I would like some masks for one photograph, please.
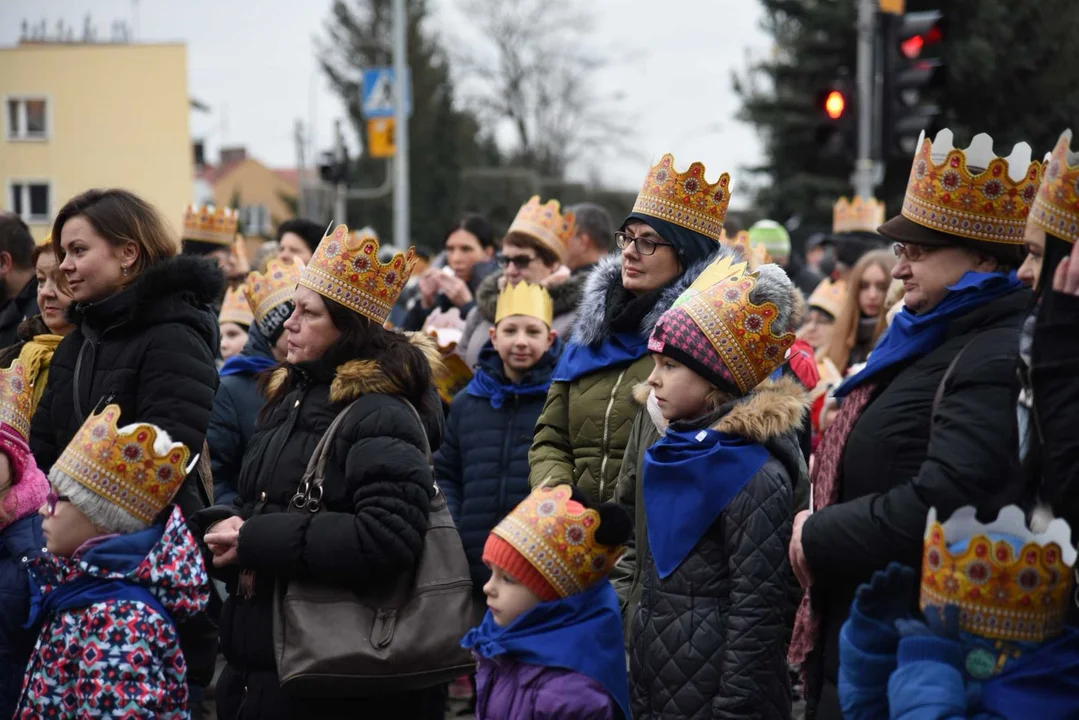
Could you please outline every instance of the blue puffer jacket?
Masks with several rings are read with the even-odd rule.
[[[447,499],[449,509],[458,528],[470,566],[475,592],[479,591],[491,576],[481,559],[488,534],[501,519],[530,493],[528,454],[536,422],[543,408],[554,368],[562,349],[561,341],[556,339],[555,344],[519,383],[510,383],[503,373],[502,362],[489,340],[483,348],[474,378],[453,400],[442,445],[434,457],[436,478]]]
[[[23,629],[22,625],[28,617],[30,598],[30,587],[26,565],[41,554],[46,543],[41,528],[41,517],[35,514],[16,521],[0,531],[0,718],[10,718],[15,711],[28,661],[37,638],[38,628]]]
[[[231,505],[236,495],[237,480],[246,448],[254,429],[255,421],[264,401],[257,388],[257,377],[260,372],[275,365],[269,344],[253,324],[249,331],[248,340],[241,354],[226,361],[220,370],[221,378],[214,400],[206,437],[210,452],[214,487],[214,503],[218,505]]]

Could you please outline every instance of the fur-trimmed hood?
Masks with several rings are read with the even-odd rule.
[[[554,318],[576,310],[588,275],[579,276],[571,276],[563,282],[546,288],[552,300]],[[494,323],[497,309],[497,302],[500,294],[499,283],[503,275],[503,271],[498,271],[486,277],[480,284],[477,290],[475,300],[478,311],[481,317],[489,323]]]

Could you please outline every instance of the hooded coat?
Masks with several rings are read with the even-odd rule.
[[[113,598],[57,612],[45,618],[28,668],[16,717],[27,720],[54,717],[144,717],[186,719],[188,715],[187,669],[175,624],[205,610],[210,586],[199,551],[180,511],[174,508],[166,523],[134,534],[110,536],[71,559],[45,554],[31,565],[31,575],[44,600],[77,582],[118,580],[146,590],[160,608],[142,600]]]
[[[48,385],[31,423],[30,447],[41,468],[46,474],[88,416],[110,402],[120,405],[122,424],[137,422],[152,424],[165,430],[174,441],[183,443],[194,454],[202,451],[218,381],[214,358],[218,343],[217,317],[208,307],[224,290],[224,276],[213,261],[184,255],[159,261],[142,272],[128,287],[101,302],[72,304],[68,315],[77,328],[64,338],[52,356]],[[188,518],[203,505],[194,472],[174,499]]]

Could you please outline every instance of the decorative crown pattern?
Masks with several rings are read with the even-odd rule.
[[[733,238],[727,235],[726,230],[721,230],[720,244],[728,247],[739,252],[746,262],[749,272],[755,271],[762,264],[770,263],[772,260],[763,244],[751,245],[748,231],[744,230],[738,231]]]
[[[373,237],[363,238],[349,234],[348,228],[342,223],[321,241],[309,264],[302,273],[298,283],[380,324],[384,323],[408,279],[417,260],[414,247],[410,247],[405,253],[397,253],[385,264],[378,259],[379,241]]]
[[[1029,217],[1030,221],[1052,235],[1073,244],[1079,239],[1079,152],[1074,152],[1070,149],[1072,134],[1070,128],[1061,135],[1047,162],[1047,166]]]
[[[193,206],[189,205],[185,209],[183,221],[183,239],[214,243],[231,247],[234,241],[238,224],[238,216],[234,209],[228,208],[216,208],[212,206]]]
[[[994,522],[984,526],[976,519],[974,507],[959,508],[945,523],[938,522],[936,508],[929,511],[924,539],[920,608],[958,606],[960,613],[959,623],[962,630],[990,639],[1019,642],[1043,642],[1062,631],[1071,595],[1072,579],[1071,568],[1075,565],[1076,554],[1068,524],[1062,519],[1052,520],[1045,533],[1035,534],[1027,528],[1023,512],[1016,505],[1003,508]]]
[[[705,166],[699,162],[692,163],[686,172],[678,172],[674,167],[674,156],[668,153],[648,173],[634,205],[633,212],[670,222],[703,235],[719,242],[730,198],[730,175],[724,172],[715,183],[709,183],[705,177]]]
[[[230,288],[226,291],[219,316],[219,324],[234,323],[247,327],[253,323],[253,313],[247,299],[244,285],[234,289]]]
[[[603,545],[596,541],[595,534],[600,525],[600,513],[571,500],[571,489],[567,484],[554,487],[538,487],[491,531],[515,548],[563,598],[573,595],[591,587],[608,575],[624,552],[624,547]]]
[[[507,284],[498,297],[495,319],[496,324],[506,317],[517,315],[522,315],[537,318],[550,327],[553,321],[553,304],[549,292],[542,286],[521,281],[513,285]]]
[[[20,433],[24,440],[29,440],[32,411],[32,405],[33,385],[27,380],[25,368],[20,360],[16,358],[8,368],[0,369],[0,422],[7,424]]]
[[[575,226],[575,214],[571,211],[562,212],[559,201],[552,199],[542,205],[537,194],[520,208],[506,234],[521,233],[534,238],[557,255],[560,261],[564,261],[566,248],[573,235]]]
[[[288,262],[274,257],[267,264],[265,273],[255,271],[248,274],[245,286],[245,295],[254,319],[260,329],[266,332],[266,321],[270,319],[274,325],[284,320],[277,317],[280,313],[291,314],[291,308],[287,305],[292,299],[305,265],[299,260]]]
[[[807,300],[807,306],[811,308],[815,307],[823,310],[837,318],[842,309],[847,296],[847,286],[845,281],[825,278],[817,286]]]
[[[901,213],[911,221],[932,229],[978,241],[1014,245],[1023,244],[1026,219],[1037,194],[1042,164],[1031,160],[1031,149],[1027,143],[1017,143],[1008,159],[994,155],[992,139],[985,133],[975,135],[966,151],[953,148],[953,132],[944,128],[931,143],[922,132],[911,171]]]
[[[163,453],[154,448],[160,431],[153,425],[141,423],[117,428],[121,412],[118,405],[112,404],[87,419],[55,463],[55,467],[96,494],[121,508],[148,525],[153,524],[157,515],[166,507],[182,484],[189,470],[189,451],[182,443],[172,443]]]
[[[884,223],[886,209],[884,203],[874,198],[865,198],[857,195],[852,201],[845,197],[840,197],[833,207],[833,233],[864,232],[876,232],[878,227]]]

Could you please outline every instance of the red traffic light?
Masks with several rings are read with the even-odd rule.
[[[834,90],[827,94],[824,104],[824,108],[827,114],[831,119],[836,120],[842,116],[846,107],[846,99],[840,91]]]

